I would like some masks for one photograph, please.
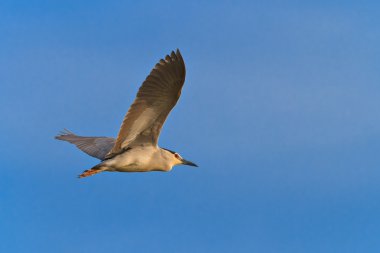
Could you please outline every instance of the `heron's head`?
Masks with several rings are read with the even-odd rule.
[[[166,149],[165,150],[170,153],[171,159],[172,160],[174,165],[187,165],[191,166],[198,167],[196,164],[183,158],[179,153]]]

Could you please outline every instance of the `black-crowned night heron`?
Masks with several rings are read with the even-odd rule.
[[[158,62],[141,86],[138,92],[135,100],[129,109],[122,123],[120,130],[116,139],[108,137],[88,137],[78,136],[67,130],[54,138],[60,140],[64,140],[76,145],[79,149],[91,156],[100,159],[102,162],[90,169],[85,171],[79,176],[80,178],[90,176],[105,171],[130,172],[169,171],[176,165],[184,165],[197,166],[197,165],[184,159],[176,152],[159,147],[157,143],[161,129],[168,115],[179,99],[185,79],[185,65],[182,57],[178,49]]]

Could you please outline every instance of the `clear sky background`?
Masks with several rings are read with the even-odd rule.
[[[376,1],[191,1],[87,1],[1,0],[0,8],[0,252],[262,252],[269,253],[322,252],[327,253],[380,252],[380,3]],[[174,168],[170,173],[104,173],[81,180],[75,177],[98,162],[70,145],[52,138],[65,127],[80,135],[115,136],[125,113],[135,96],[137,89],[158,60],[175,48],[180,48],[187,67],[187,77],[180,101],[167,120],[160,138],[160,145],[177,151],[184,157],[199,164],[199,168],[184,166]]]

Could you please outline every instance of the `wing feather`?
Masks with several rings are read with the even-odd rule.
[[[128,111],[123,121],[117,138],[115,144],[110,152],[105,156],[108,158],[112,157],[121,152],[126,148],[135,145],[143,143],[149,143],[153,145],[157,145],[158,138],[162,127],[168,115],[179,99],[184,82],[186,73],[184,61],[178,49],[176,52],[173,51],[163,59],[158,62],[147,77],[141,86],[138,92],[135,100]]]

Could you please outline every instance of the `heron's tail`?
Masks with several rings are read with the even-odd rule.
[[[86,170],[81,174],[78,177],[78,178],[82,178],[94,175],[104,171],[108,169],[109,168],[101,164],[99,164],[90,169]]]
[[[81,150],[91,156],[99,159],[104,160],[106,155],[107,155],[114,145],[116,140],[114,138],[106,137],[91,137],[79,136],[66,129],[54,138],[58,140],[66,141],[75,145]]]

